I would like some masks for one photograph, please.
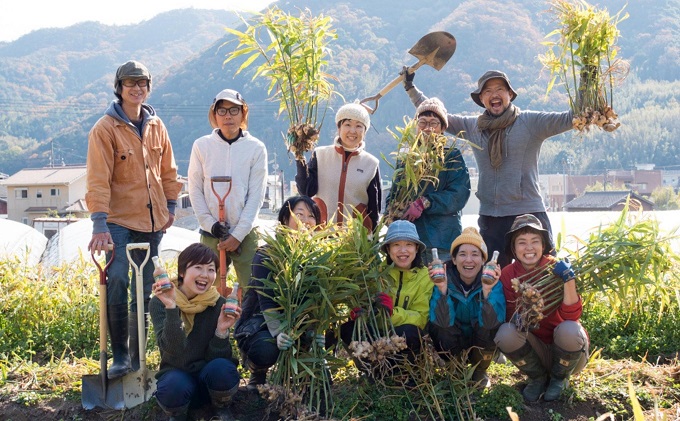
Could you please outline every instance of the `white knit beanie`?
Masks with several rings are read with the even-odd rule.
[[[442,101],[435,97],[424,100],[417,108],[416,113],[416,119],[423,113],[429,111],[434,113],[439,117],[443,124],[444,131],[448,126],[448,122],[447,111]]]
[[[338,110],[336,114],[335,119],[336,126],[342,121],[348,119],[355,120],[361,122],[366,128],[366,132],[370,127],[370,116],[367,110],[362,105],[357,102],[353,103],[349,103],[344,105]]]

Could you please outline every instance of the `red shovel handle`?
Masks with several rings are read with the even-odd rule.
[[[109,267],[112,263],[114,259],[115,255],[115,249],[113,244],[109,244],[107,249],[111,252],[111,256],[106,264],[103,268],[98,261],[95,256],[95,252],[91,252],[91,256],[93,261],[97,267],[99,272],[100,278],[100,285],[106,285],[107,281],[106,280],[106,273]]]

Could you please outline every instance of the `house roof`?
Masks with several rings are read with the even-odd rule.
[[[581,196],[574,199],[565,204],[565,208],[570,209],[610,209],[616,205],[625,201],[630,194],[631,198],[653,206],[654,203],[632,191],[626,190],[619,190],[617,191],[594,191],[586,192]]]
[[[8,186],[26,186],[49,185],[69,185],[73,183],[86,175],[86,166],[73,166],[71,167],[53,167],[34,169],[23,169],[4,180],[0,180],[0,184]]]

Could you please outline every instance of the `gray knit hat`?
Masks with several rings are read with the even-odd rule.
[[[357,102],[353,103],[349,103],[344,105],[338,110],[336,114],[335,119],[336,126],[342,121],[348,119],[355,120],[361,122],[366,128],[366,132],[370,127],[370,116],[366,108]]]
[[[115,77],[114,84],[114,89],[118,92],[119,87],[122,80],[127,79],[147,79],[149,82],[149,91],[151,84],[151,75],[149,71],[142,63],[132,60],[130,60],[118,67]]]
[[[481,92],[485,85],[489,80],[497,78],[501,79],[505,81],[511,93],[511,103],[517,96],[517,94],[512,87],[510,83],[509,79],[505,73],[497,70],[491,70],[486,72],[479,78],[478,83],[478,87],[475,91],[470,94],[474,102],[479,106],[484,108],[484,104],[481,102],[480,97]]]
[[[415,225],[409,221],[403,220],[398,220],[391,223],[388,228],[386,235],[379,248],[388,255],[388,245],[397,241],[410,241],[415,243],[418,247],[418,252],[420,253],[424,251],[426,247],[424,243],[419,238]]]
[[[416,118],[419,118],[422,113],[429,111],[434,113],[440,118],[444,131],[448,126],[448,113],[442,101],[435,97],[426,99],[417,107],[416,114]]]

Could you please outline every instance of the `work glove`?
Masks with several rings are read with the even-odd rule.
[[[214,237],[219,239],[223,241],[223,240],[227,238],[229,234],[228,230],[225,225],[224,225],[220,222],[215,222],[212,227],[211,229],[211,233]]]
[[[383,309],[391,317],[393,313],[393,307],[394,307],[392,298],[384,292],[378,292],[375,297],[375,303],[377,307]]]
[[[403,66],[403,70],[399,73],[404,75],[404,80],[403,82],[405,90],[407,91],[414,87],[413,81],[415,76],[415,71],[411,72],[408,71],[408,66]]]
[[[421,197],[412,202],[403,214],[402,219],[408,220],[408,221],[412,222],[421,217],[422,213],[425,209],[425,206]]]
[[[313,329],[308,329],[305,333],[304,337],[304,341],[303,341],[306,346],[310,345],[313,340],[317,345],[322,348],[325,347],[325,336],[322,332],[317,334]]]
[[[354,307],[350,312],[350,318],[353,322],[357,318],[364,314],[364,309],[360,307]]]
[[[291,347],[294,341],[291,337],[284,333],[279,333],[276,338],[277,349],[282,350],[282,351],[287,350]]]
[[[566,260],[560,260],[556,262],[553,268],[553,273],[561,278],[565,283],[574,278],[575,274],[569,261],[565,259]]]

